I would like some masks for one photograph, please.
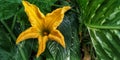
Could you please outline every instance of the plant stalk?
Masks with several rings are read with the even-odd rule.
[[[15,36],[11,30],[8,26],[4,21],[5,20],[0,20],[1,22],[10,34],[14,41],[16,41],[16,37]],[[18,48],[23,60],[27,60],[25,57],[24,53],[21,47],[19,45]]]

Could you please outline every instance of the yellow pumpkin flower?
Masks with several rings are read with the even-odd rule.
[[[25,11],[28,17],[31,24],[31,27],[26,30],[19,35],[16,41],[16,45],[17,44],[20,42],[30,38],[38,38],[38,51],[36,56],[39,57],[39,55],[45,51],[46,43],[48,40],[48,39],[53,40],[57,42],[63,46],[64,48],[65,46],[65,44],[64,37],[57,28],[59,26],[63,19],[64,15],[65,12],[71,8],[70,6],[64,6],[63,8],[59,8],[55,10],[51,13],[49,13],[45,16],[39,9],[38,7],[34,5],[29,3],[30,2],[24,1],[22,1],[23,4],[25,8]]]

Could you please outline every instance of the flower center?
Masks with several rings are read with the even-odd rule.
[[[42,35],[45,36],[49,35],[50,31],[48,30],[43,30],[43,31]]]
[[[48,35],[48,33],[47,32],[43,32],[43,35]]]

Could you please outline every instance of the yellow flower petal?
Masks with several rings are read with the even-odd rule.
[[[17,44],[20,42],[30,38],[36,38],[40,35],[39,34],[38,32],[35,28],[31,27],[30,28],[21,33],[18,37],[16,41],[16,45]]]
[[[48,37],[46,36],[41,37],[43,36],[39,36],[38,41],[39,46],[38,47],[38,51],[36,56],[39,57],[39,55],[45,51],[46,43],[48,41]]]
[[[53,30],[48,36],[48,38],[55,41],[59,43],[65,48],[65,43],[63,35],[61,34],[59,30]]]
[[[46,15],[45,22],[46,27],[51,30],[54,29],[56,29],[60,24],[63,20],[64,14],[65,12],[71,8],[70,6],[66,6],[62,8],[59,8],[55,10],[51,13],[49,13]]]
[[[30,2],[24,1],[22,1],[23,4],[25,8],[25,11],[27,15],[32,26],[37,26],[39,28],[43,27],[44,22],[43,24],[43,22],[45,18],[45,17],[42,13],[37,6],[34,5],[29,3]]]

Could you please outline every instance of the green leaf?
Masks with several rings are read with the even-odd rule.
[[[3,23],[3,21],[1,21],[2,23],[0,27],[0,60],[9,60],[10,59],[10,60],[25,60],[25,59],[28,59],[28,57],[27,57],[27,53],[25,53],[27,49],[29,49],[29,51],[26,52],[30,52],[31,50],[29,49],[29,47],[27,47],[27,49],[25,49],[24,47],[21,46],[19,48],[16,47],[16,44],[14,43],[15,41],[14,39],[12,39],[13,37],[11,38],[12,35],[11,34],[10,30],[8,31],[8,29],[10,29],[6,23],[6,22]],[[25,54],[24,54],[24,59],[22,54],[23,54],[23,50],[22,50],[23,48],[25,49],[24,52]],[[9,33],[6,33],[9,32]],[[2,25],[2,24],[4,24]],[[5,28],[4,27],[5,27]],[[26,46],[27,46],[27,45]],[[22,51],[22,52],[21,52]],[[25,56],[26,56],[26,57]],[[22,57],[22,58],[21,57]]]
[[[59,44],[55,42],[53,42],[53,41],[49,43],[47,47],[48,47],[48,51],[49,49],[51,56],[52,54],[53,59],[51,60],[55,59],[53,60],[80,60],[81,59],[80,54],[80,44],[78,36],[78,29],[76,29],[78,26],[77,18],[75,13],[71,12],[69,13],[64,17],[64,21],[63,22],[58,28],[62,33],[63,34],[65,39],[66,47],[65,49]]]
[[[10,52],[12,45],[11,39],[10,38],[8,34],[6,33],[5,33],[4,29],[0,28],[0,60],[4,60],[13,59],[11,58],[12,56]]]
[[[0,11],[0,18],[1,20],[5,20],[11,18],[13,16],[14,16],[15,13],[19,10],[20,0],[14,0],[16,1],[12,0],[0,0],[0,8],[1,6]]]
[[[22,0],[4,0],[4,1],[12,3],[21,3]],[[0,0],[1,1],[3,0]]]
[[[87,1],[87,3],[85,4],[81,4],[80,6],[84,5],[82,6],[86,8],[82,8],[81,10],[82,14],[82,19],[83,19],[85,24],[88,29],[91,39],[93,45],[97,54],[98,60],[119,60],[120,50],[119,52],[120,46],[120,42],[119,44],[120,36],[120,1],[118,0],[98,0],[100,1],[96,0],[90,0],[92,1]],[[83,2],[85,2],[84,0]]]

